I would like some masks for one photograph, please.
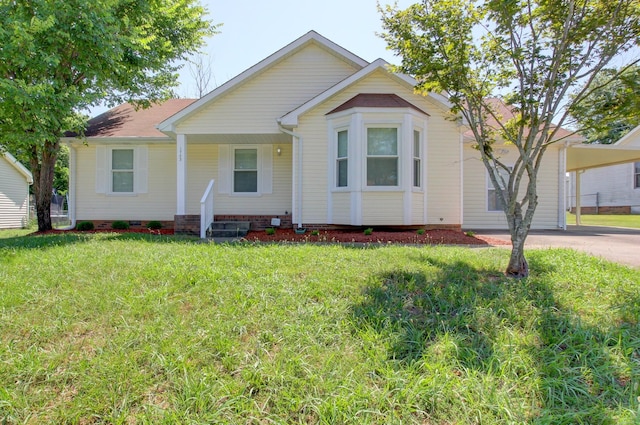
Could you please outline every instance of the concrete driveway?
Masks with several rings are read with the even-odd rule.
[[[526,248],[540,248],[555,247],[570,248],[604,258],[608,260],[637,268],[640,268],[640,229],[635,229],[611,227],[568,225],[566,231],[558,230],[532,230],[525,243]],[[478,230],[473,233],[510,241],[509,233],[505,231],[491,230]]]

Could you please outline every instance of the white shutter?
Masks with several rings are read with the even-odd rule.
[[[107,170],[107,150],[106,146],[96,146],[96,168],[95,185],[95,189],[96,193],[107,193],[107,183],[109,180],[109,170]]]
[[[218,175],[216,185],[219,193],[223,194],[227,194],[231,192],[231,179],[232,167],[230,163],[230,149],[229,145],[218,145]]]
[[[136,160],[134,171],[134,193],[148,193],[148,146],[140,146],[135,149],[135,162]]]
[[[259,150],[261,158],[261,175],[259,176],[260,182],[260,192],[264,194],[271,194],[273,190],[273,145],[262,145]]]

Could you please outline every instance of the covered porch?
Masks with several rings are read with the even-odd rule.
[[[221,236],[243,235],[250,229],[261,229],[275,225],[291,228],[295,215],[293,204],[293,170],[294,146],[292,136],[284,133],[274,134],[190,134],[178,133],[176,137],[176,211],[174,219],[174,229],[176,233],[198,235],[203,238],[215,232]]]

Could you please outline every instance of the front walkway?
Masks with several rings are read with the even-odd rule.
[[[640,268],[640,229],[635,229],[611,227],[568,225],[566,231],[558,230],[532,230],[526,241],[526,248],[540,248],[555,247],[570,248],[585,252],[608,260],[637,268]],[[476,230],[475,234],[488,236],[509,241],[510,237],[508,231],[492,230]]]

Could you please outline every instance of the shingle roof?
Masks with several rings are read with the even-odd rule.
[[[86,137],[166,137],[165,134],[156,129],[156,125],[170,117],[195,101],[197,99],[172,99],[160,104],[154,104],[146,109],[140,109],[136,110],[131,104],[127,103],[122,104],[100,115],[93,118],[88,121],[88,126],[85,133]],[[73,137],[73,134],[68,134],[67,137]]]
[[[358,107],[397,108],[411,108],[420,112],[428,116],[428,114],[419,108],[395,94],[385,93],[362,93],[357,95],[341,105],[330,111],[327,115],[353,108]]]

